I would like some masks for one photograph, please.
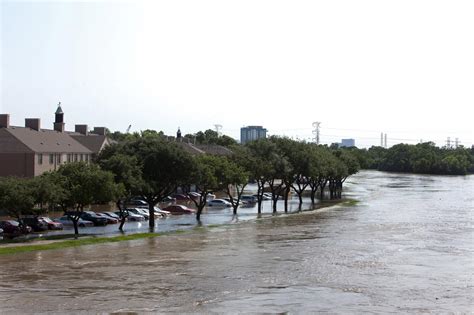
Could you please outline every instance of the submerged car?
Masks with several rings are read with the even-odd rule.
[[[107,225],[108,221],[107,218],[105,218],[92,211],[83,211],[80,215],[81,218],[85,220],[93,222],[95,226],[100,226]]]
[[[74,224],[73,223],[72,218],[66,215],[56,219],[55,220],[55,221],[61,223],[61,224],[70,226]],[[77,223],[78,225],[78,227],[83,227],[94,226],[94,223],[90,221],[89,221],[79,218]]]
[[[95,214],[101,217],[106,219],[107,220],[107,224],[117,224],[119,221],[119,219],[113,218],[108,215],[104,213],[97,213]]]
[[[174,215],[188,214],[192,214],[196,212],[197,211],[193,209],[185,206],[183,205],[171,205],[163,209],[164,210],[169,212]]]
[[[31,227],[35,232],[39,232],[48,230],[48,224],[44,221],[39,218],[40,217],[34,216],[30,216],[22,218],[23,223]]]
[[[230,207],[233,205],[230,202],[223,199],[213,199],[208,201],[207,204],[208,207]]]
[[[51,218],[47,217],[39,217],[37,218],[43,221],[48,225],[48,229],[51,230],[62,230],[63,228],[63,224],[58,222],[53,221]]]
[[[19,222],[12,220],[6,220],[4,221],[0,221],[0,228],[3,229],[3,233],[6,234],[18,235],[23,234],[27,234],[32,232],[32,228],[26,225],[21,226]]]
[[[130,222],[137,222],[144,221],[146,220],[144,216],[137,214],[134,213],[130,211],[126,210],[125,209],[126,215],[127,215],[126,220]],[[118,216],[120,216],[120,211],[116,211],[115,214]]]

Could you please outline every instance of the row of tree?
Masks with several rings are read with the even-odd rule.
[[[301,208],[303,200],[302,194],[307,188],[314,204],[318,190],[320,198],[324,198],[327,189],[330,199],[341,198],[342,186],[347,177],[357,172],[359,168],[358,162],[351,152],[343,150],[333,150],[328,147],[294,141],[287,138],[272,137],[248,143],[244,146],[236,145],[232,146],[233,154],[229,156],[201,155],[193,156],[186,152],[178,143],[166,141],[158,134],[148,133],[143,135],[134,136],[105,148],[98,157],[94,164],[78,163],[69,163],[61,165],[57,171],[47,173],[32,179],[7,178],[0,181],[0,209],[6,209],[10,215],[21,219],[22,214],[29,214],[35,205],[43,212],[45,205],[58,205],[71,217],[77,234],[77,222],[84,208],[91,204],[115,201],[122,217],[121,230],[128,214],[125,208],[127,200],[138,195],[148,203],[150,213],[154,213],[154,207],[166,197],[174,193],[178,187],[187,192],[193,185],[201,194],[200,198],[193,201],[197,209],[196,218],[199,222],[209,194],[218,191],[227,192],[233,207],[233,213],[237,214],[240,200],[248,181],[255,181],[258,186],[258,213],[262,212],[262,203],[265,191],[271,191],[273,203],[273,212],[277,211],[278,200],[284,200],[284,210],[288,211],[288,198],[292,190],[298,195]],[[152,214],[149,221],[150,229],[156,225]]]
[[[429,174],[452,175],[464,175],[474,173],[474,148],[469,148],[460,147],[456,148],[438,147],[432,142],[427,142],[414,145],[406,144],[399,144],[387,149],[380,147],[372,147],[369,149],[362,149],[352,148],[348,149],[357,157],[362,168],[371,169],[376,169],[384,171]]]

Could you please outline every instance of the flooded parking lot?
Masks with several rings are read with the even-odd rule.
[[[345,196],[359,201],[354,204],[333,206],[314,211],[273,217],[268,214],[261,219],[255,219],[255,209],[241,209],[237,223],[210,229],[197,229],[181,235],[168,235],[150,239],[21,254],[0,257],[0,313],[35,313],[198,312],[204,313],[253,312],[281,313],[285,312],[378,313],[471,312],[473,304],[474,243],[473,238],[473,177],[451,177],[398,174],[364,171],[349,179]],[[196,225],[194,215],[160,220],[157,227],[161,232],[179,227],[191,229]],[[204,225],[236,222],[230,210],[212,210],[203,216]],[[127,224],[127,231],[147,229],[146,221],[142,226]],[[105,229],[118,227],[114,225],[95,229]]]

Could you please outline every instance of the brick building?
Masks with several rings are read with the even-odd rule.
[[[9,114],[0,114],[0,176],[34,177],[48,171],[57,169],[61,164],[76,161],[90,162],[93,156],[99,153],[102,148],[110,143],[105,133],[105,128],[95,128],[93,133],[87,132],[87,125],[76,125],[75,132],[69,132],[65,131],[64,114],[59,104],[55,116],[55,120],[53,130],[41,128],[41,121],[37,118],[26,118],[24,127],[14,126],[10,126],[10,118]]]

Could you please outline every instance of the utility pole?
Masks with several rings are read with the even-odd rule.
[[[446,140],[447,146],[446,146],[449,150],[451,147],[451,142],[450,137],[447,137],[447,142]]]
[[[387,135],[385,132],[384,139],[384,147],[387,148]]]
[[[459,145],[459,139],[457,138],[455,138],[455,148],[457,149]]]
[[[312,132],[314,136],[313,140],[318,146],[320,142],[320,128],[321,122],[312,122],[313,130]]]

